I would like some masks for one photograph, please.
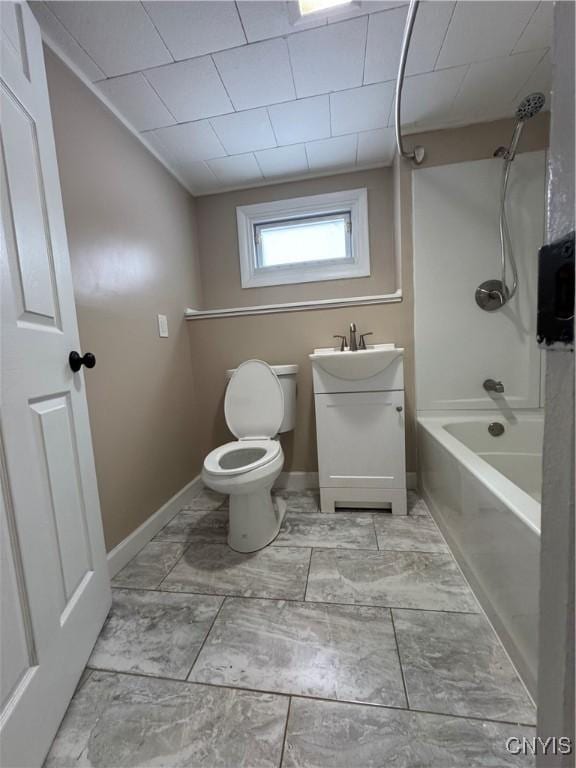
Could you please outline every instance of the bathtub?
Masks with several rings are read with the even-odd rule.
[[[419,485],[430,510],[446,537],[458,562],[530,692],[535,698],[537,670],[541,464],[543,429],[543,415],[537,411],[513,412],[504,417],[501,412],[470,412],[420,413],[418,420]],[[493,422],[498,422],[505,427],[502,436],[492,436],[487,428]]]

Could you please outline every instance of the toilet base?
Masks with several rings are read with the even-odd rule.
[[[262,549],[272,542],[279,533],[286,511],[286,501],[279,498],[274,500],[271,494],[272,484],[252,493],[242,494],[231,494],[229,498],[229,517],[228,544],[232,550],[243,553],[253,552]]]

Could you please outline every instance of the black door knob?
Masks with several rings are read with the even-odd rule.
[[[96,362],[96,357],[91,353],[87,352],[82,357],[76,350],[69,353],[69,365],[73,372],[77,372],[81,369],[82,365],[89,369],[95,368]]]

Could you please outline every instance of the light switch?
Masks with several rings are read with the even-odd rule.
[[[169,336],[168,328],[167,315],[158,314],[158,328],[159,336],[164,338]]]

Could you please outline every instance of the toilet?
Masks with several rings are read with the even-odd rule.
[[[279,532],[285,512],[285,503],[280,499],[274,502],[271,493],[272,487],[283,468],[284,456],[277,434],[293,430],[295,417],[297,365],[271,366],[261,360],[249,360],[227,373],[230,378],[226,391],[224,407],[227,426],[237,439],[215,449],[205,458],[202,475],[205,485],[218,492],[229,495],[229,516],[228,545],[237,552],[252,552],[267,546]]]

